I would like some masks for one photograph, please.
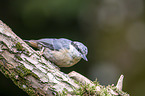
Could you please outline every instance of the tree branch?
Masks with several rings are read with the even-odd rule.
[[[98,95],[103,94],[100,92],[105,92],[101,90],[106,88],[102,86],[91,81],[85,77],[80,74],[75,72],[71,73],[68,75],[58,70],[51,62],[47,60],[37,52],[30,47],[20,38],[15,34],[12,31],[12,30],[1,21],[0,22],[0,70],[5,76],[10,78],[18,87],[22,89],[30,95],[42,95],[46,96],[61,95],[61,94],[66,95],[75,95],[79,94],[80,95],[89,94]],[[121,91],[122,87],[121,86],[120,88],[118,83],[118,87],[112,86],[106,89],[109,95],[110,94],[116,94],[120,95],[122,93],[119,93]],[[119,86],[119,92],[117,91],[116,91]],[[121,92],[127,95],[129,95],[123,92]],[[114,90],[113,87],[115,87],[115,92]],[[91,90],[88,88],[92,88]]]

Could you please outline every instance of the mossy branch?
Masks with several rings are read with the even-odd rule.
[[[20,38],[15,34],[14,34],[10,28],[1,21],[0,22],[0,70],[5,76],[10,78],[18,87],[22,89],[30,95],[41,95],[45,96],[62,95],[98,95],[105,94],[104,96],[107,94],[114,95],[129,95],[127,94],[121,90],[123,88],[122,87],[123,80],[118,82],[122,82],[122,83],[117,84],[117,87],[115,86],[104,87],[98,84],[91,81],[85,77],[78,73],[73,71],[69,74],[66,74],[62,72],[55,67],[52,63],[47,60],[37,52],[30,47]]]

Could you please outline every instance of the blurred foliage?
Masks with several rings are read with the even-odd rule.
[[[11,27],[14,32],[23,39],[28,39],[51,38],[61,38],[61,37],[82,42],[88,47],[89,51],[88,58],[88,63],[82,60],[74,66],[70,68],[61,68],[61,70],[67,73],[73,70],[78,72],[86,76],[92,80],[99,79],[100,83],[106,85],[111,84],[116,82],[120,75],[120,74],[124,74],[125,78],[124,83],[124,87],[123,89],[133,96],[144,96],[145,76],[145,14],[144,10],[145,2],[144,0],[69,0],[8,0],[3,0],[0,4],[0,19],[4,22]],[[1,74],[0,84],[1,86],[0,93],[3,96],[10,95],[18,96],[16,95],[26,96],[26,93],[23,92],[13,84],[10,80],[6,78]]]

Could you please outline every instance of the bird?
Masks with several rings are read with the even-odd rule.
[[[68,39],[64,38],[58,38],[60,39],[52,38],[43,38],[45,39],[33,40],[23,40],[27,43],[29,43],[29,45],[42,51],[42,55],[47,59],[54,63],[55,64],[60,67],[70,67],[74,65],[80,61],[82,57],[85,61],[89,61],[88,60],[86,56],[88,54],[88,50],[86,46],[82,43],[77,41],[72,41]]]

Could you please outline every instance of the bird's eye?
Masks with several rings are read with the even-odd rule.
[[[83,54],[83,53],[79,47],[78,46],[78,45],[73,42],[70,43],[79,51],[79,52]]]

